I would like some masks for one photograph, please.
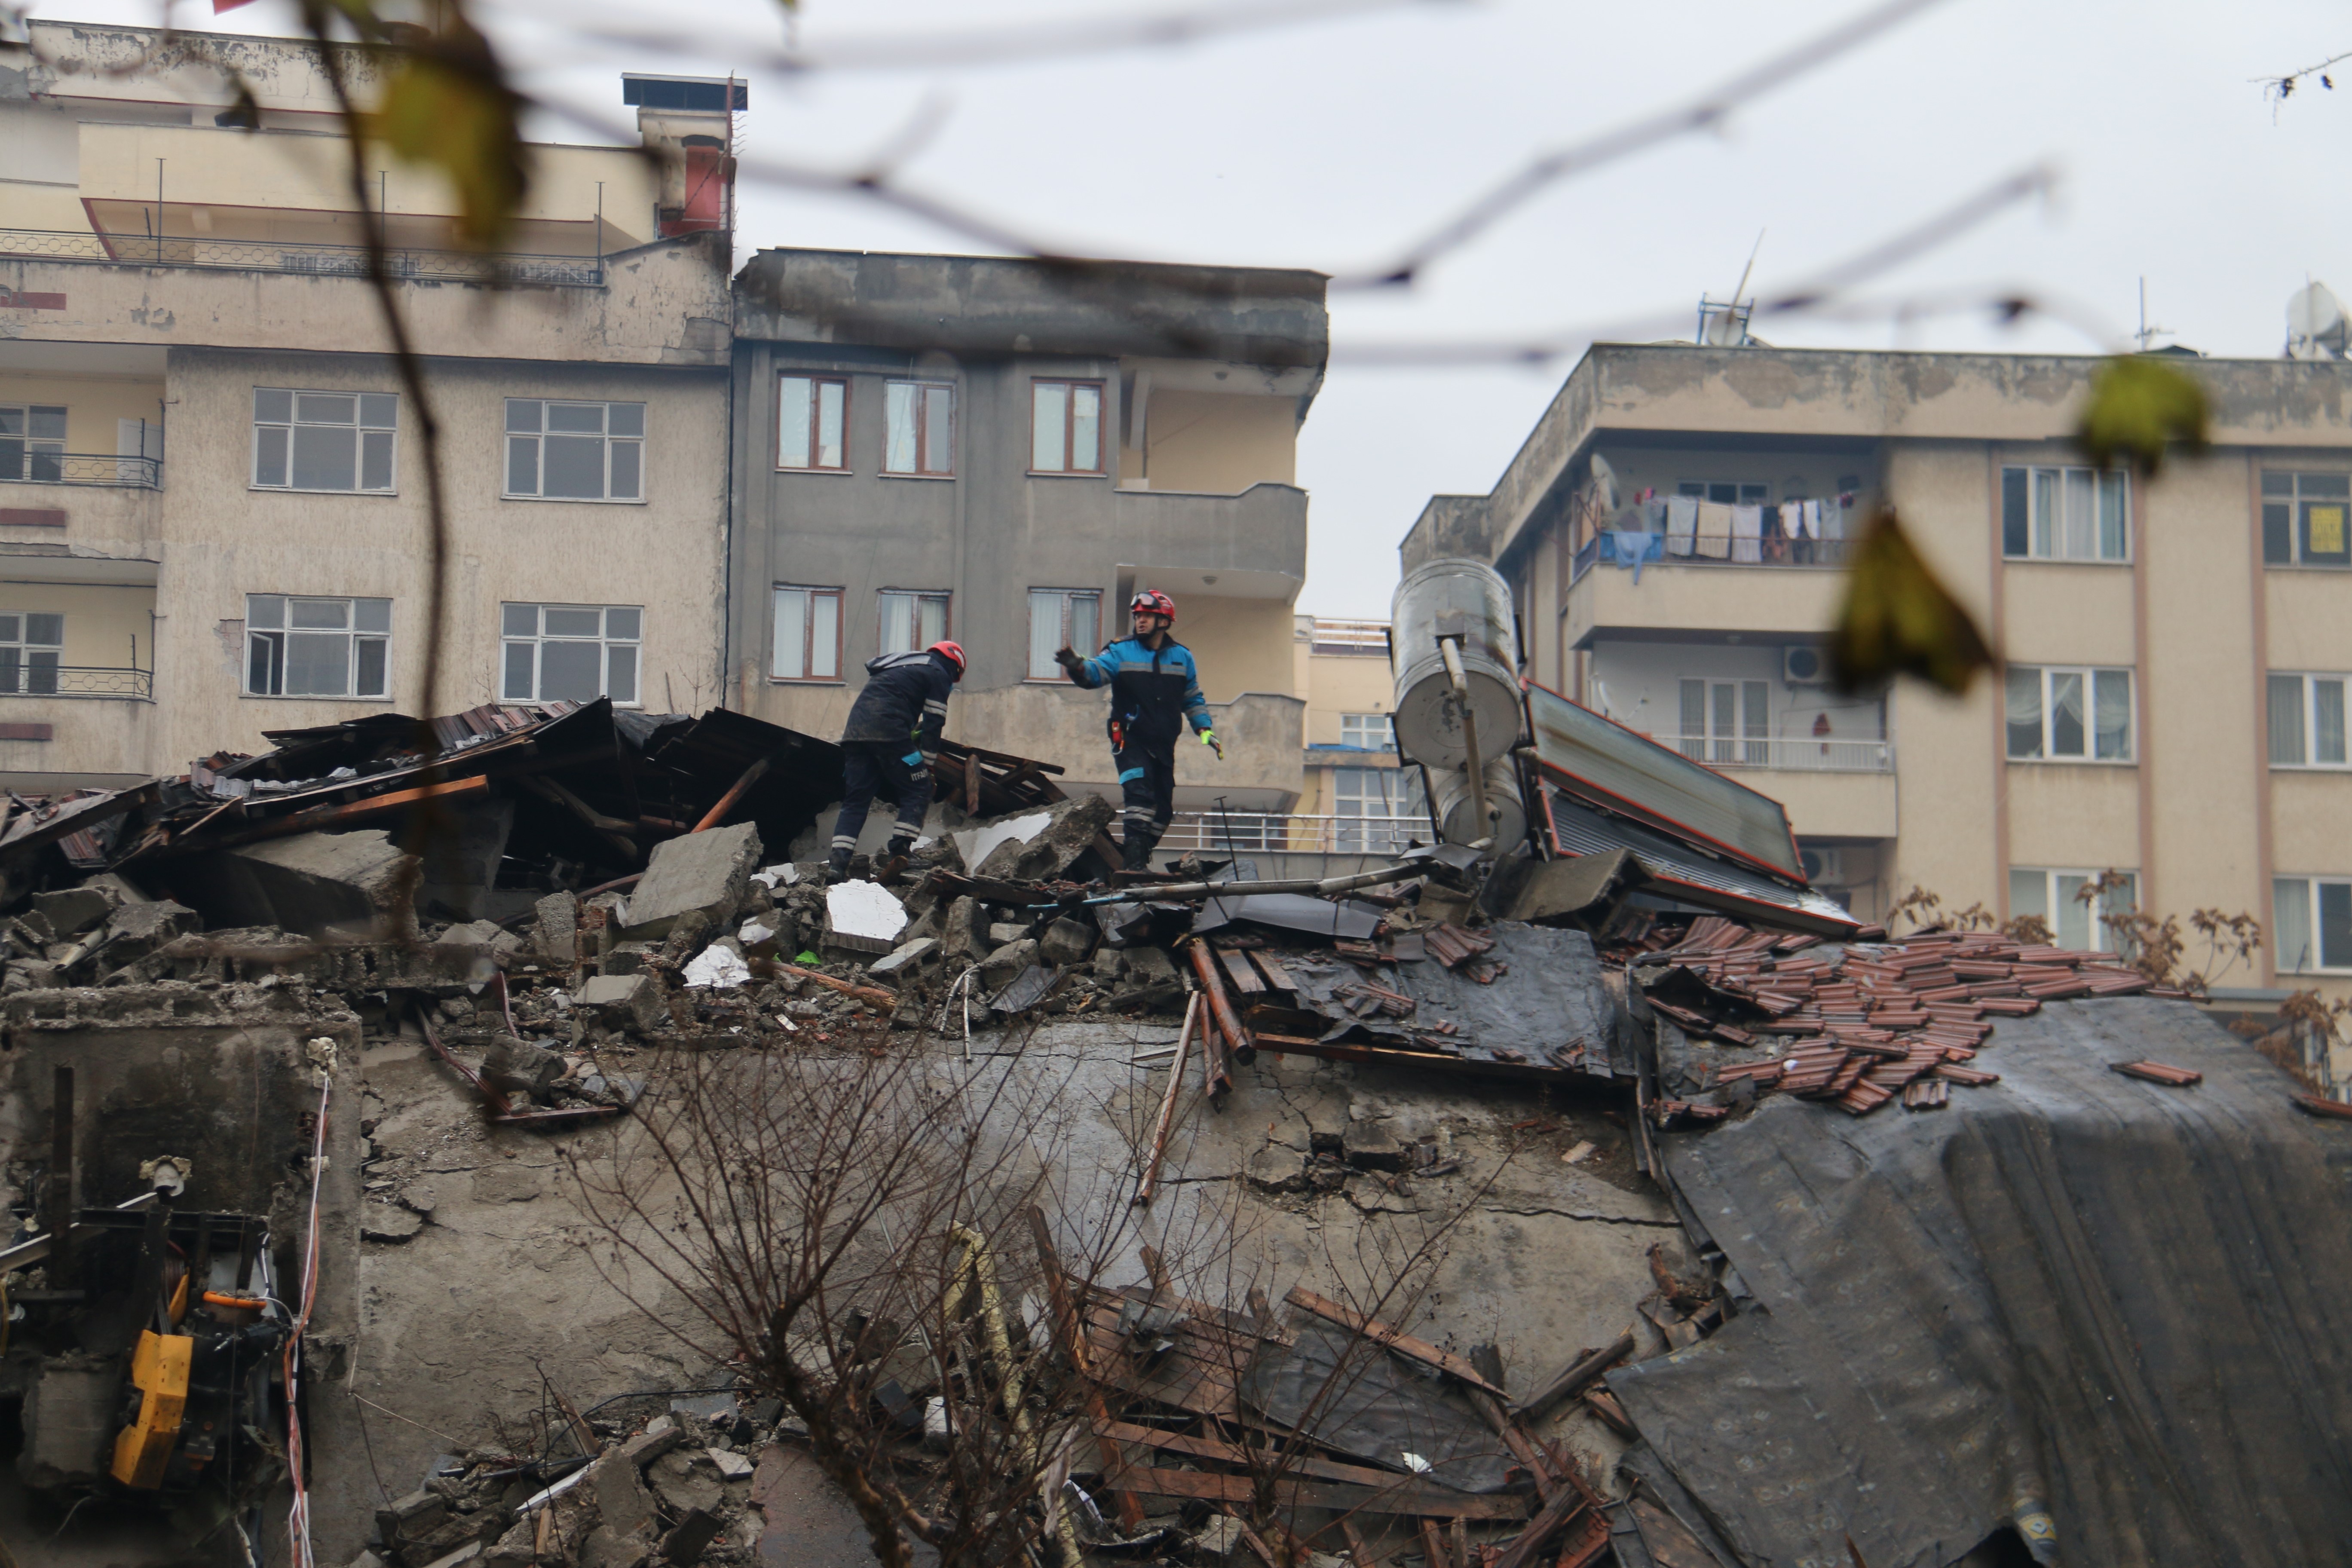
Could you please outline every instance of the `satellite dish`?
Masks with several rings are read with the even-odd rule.
[[[2308,359],[2345,356],[2352,331],[2340,301],[2323,283],[2312,282],[2291,297],[2286,310],[2288,331],[2287,353],[2292,358]]]
[[[1591,475],[1595,487],[1595,493],[1604,515],[1614,517],[1622,506],[1621,486],[1612,468],[1604,458],[1596,453],[1591,459]]]

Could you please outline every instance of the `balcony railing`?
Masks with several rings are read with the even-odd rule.
[[[0,438],[0,481],[117,488],[161,489],[161,458],[67,453],[27,447],[22,441]]]
[[[152,700],[152,671],[134,668],[65,667],[35,663],[19,665],[0,664],[0,697],[29,697]]]
[[[0,258],[28,258],[71,262],[362,277],[368,272],[367,249],[359,246],[268,240],[109,235],[82,231],[0,230]],[[460,251],[394,247],[385,252],[386,272],[396,279],[593,287],[603,284],[602,257]]]
[[[1613,563],[1645,570],[1661,566],[1836,568],[1845,565],[1853,541],[1843,539],[1772,540],[1706,535],[1678,541],[1658,533],[1619,534],[1605,531],[1586,541],[1574,555],[1570,581],[1580,580],[1594,565]]]
[[[1738,739],[1654,733],[1650,739],[1716,769],[1754,768],[1792,772],[1891,773],[1894,768],[1892,742],[1881,740],[1841,740],[1809,737]]]
[[[1180,854],[1185,851],[1256,853],[1386,854],[1400,852],[1413,842],[1431,843],[1436,836],[1433,824],[1425,817],[1378,817],[1209,812],[1177,814],[1158,847],[1161,853]]]

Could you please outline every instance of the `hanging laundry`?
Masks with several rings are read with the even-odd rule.
[[[1697,506],[1696,538],[1696,553],[1700,557],[1717,560],[1727,559],[1731,552],[1731,525],[1733,508],[1728,504],[1701,500]]]
[[[1667,517],[1665,531],[1668,553],[1680,556],[1690,556],[1694,552],[1700,503],[1696,496],[1678,495],[1666,499]]]
[[[1807,540],[1819,540],[1822,535],[1823,503],[1817,500],[1807,500],[1801,504],[1801,525],[1803,535]]]
[[[1639,583],[1642,566],[1647,562],[1662,559],[1664,540],[1662,534],[1631,530],[1617,530],[1610,535],[1612,554],[1616,564],[1632,568],[1635,585]]]
[[[1762,507],[1759,505],[1740,505],[1732,509],[1731,530],[1732,542],[1731,559],[1741,563],[1756,563],[1761,561],[1760,542],[1761,536]]]

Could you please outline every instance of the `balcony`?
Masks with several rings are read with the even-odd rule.
[[[1818,739],[1810,737],[1730,740],[1720,738],[1659,734],[1649,737],[1718,771],[1749,768],[1782,771],[1844,773],[1893,773],[1894,766],[1893,744],[1887,741]]]
[[[1580,551],[1563,616],[1562,633],[1570,647],[1590,648],[1598,639],[1659,640],[1663,634],[1675,634],[1668,640],[1711,640],[1689,634],[1736,634],[1768,640],[1815,639],[1832,624],[1843,589],[1843,563],[1852,541],[1790,542],[1784,560],[1748,559],[1663,553],[1664,535],[1631,535],[1632,539],[1651,541],[1635,564],[1612,535],[1601,535]]]
[[[1596,565],[1613,564],[1642,571],[1659,566],[1797,568],[1843,568],[1854,541],[1841,539],[1788,541],[1696,536],[1687,552],[1676,552],[1664,534],[1603,531],[1588,540],[1574,554],[1570,584],[1580,581]]]
[[[58,698],[152,701],[152,670],[125,667],[71,667],[40,664],[23,665],[0,664],[0,698]]]
[[[35,448],[26,451],[20,441],[0,441],[0,483],[81,486],[118,489],[160,489],[162,483],[161,458],[69,453]]]
[[[1209,811],[1176,813],[1159,848],[1172,855],[1193,849],[1208,854],[1231,850],[1237,853],[1390,855],[1400,853],[1415,842],[1425,844],[1435,841],[1436,828],[1428,818],[1343,816]]]
[[[0,258],[352,277],[368,275],[367,249],[362,246],[282,240],[108,235],[94,232],[0,229]],[[384,252],[388,275],[404,280],[600,287],[605,282],[603,257],[394,247]]]

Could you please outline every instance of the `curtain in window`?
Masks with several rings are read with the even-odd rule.
[[[1029,594],[1028,678],[1034,679],[1056,679],[1060,670],[1053,657],[1063,644],[1063,608],[1067,596],[1057,593],[1033,591]],[[1083,652],[1090,654],[1093,650],[1074,643]]]
[[[914,640],[917,601],[914,595],[900,594],[886,594],[881,596],[880,651],[885,654],[911,651],[918,646]]]
[[[919,388],[910,383],[890,383],[886,384],[886,472],[907,473],[917,471],[917,426],[916,405]]]
[[[2127,481],[2124,473],[2103,473],[2099,478],[2099,555],[2103,560],[2121,561],[2127,557]]]
[[[2094,672],[2094,718],[2095,729],[2095,757],[2105,760],[2127,760],[2131,754],[2131,698],[2129,671],[2105,670]]]
[[[2300,766],[2306,762],[2304,697],[2305,679],[2300,676],[2271,675],[2267,682],[2267,702],[2269,760],[2273,765]]]
[[[2086,468],[2064,469],[2066,498],[2063,554],[2070,560],[2097,559],[2097,524],[2094,471]]]
[[[2313,762],[2325,764],[2341,764],[2347,761],[2345,684],[2342,680],[2314,678],[2312,682],[2313,715]]]
[[[807,616],[809,597],[805,591],[778,590],[774,595],[773,675],[781,679],[804,679],[807,675]]]
[[[2054,757],[2080,757],[2087,754],[2083,675],[2079,672],[2053,672],[2049,673],[2050,735],[2050,756]]]
[[[2281,972],[2299,972],[2314,966],[2310,910],[2310,886],[2306,879],[2284,878],[2273,880],[2273,929],[2272,934],[2277,966]]]
[[[2060,553],[2058,521],[2062,515],[2061,489],[2061,470],[2051,468],[2033,469],[2033,521],[2032,554],[2046,557]]]
[[[2043,731],[2042,671],[2036,667],[2011,666],[2006,672],[2006,713],[2008,734],[2008,755],[2012,758],[2040,758],[2043,752]]]
[[[2062,874],[2053,875],[2055,909],[2052,921],[2061,948],[2077,951],[2090,950],[2097,946],[2091,907],[2081,895],[2091,879],[2084,874]]]

